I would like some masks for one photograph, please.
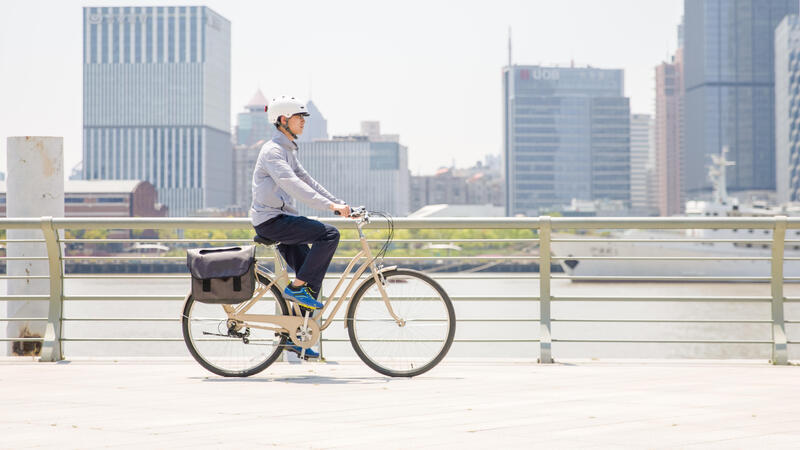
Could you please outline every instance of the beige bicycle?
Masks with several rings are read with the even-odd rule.
[[[315,345],[319,340],[322,332],[330,326],[343,303],[349,301],[344,321],[353,349],[368,366],[382,374],[395,377],[412,377],[430,370],[444,358],[452,344],[455,332],[455,313],[449,296],[438,283],[423,273],[394,266],[379,268],[361,228],[370,221],[370,212],[363,208],[353,208],[351,216],[355,220],[362,249],[352,258],[323,307],[312,316],[284,298],[282,292],[289,280],[286,262],[276,248],[278,243],[255,237],[255,242],[273,248],[275,264],[274,272],[260,265],[256,269],[257,285],[253,298],[239,304],[227,305],[201,303],[188,296],[183,310],[182,325],[185,343],[193,357],[206,369],[221,376],[246,377],[259,373],[277,360],[289,341],[305,350]],[[378,256],[383,256],[391,240],[391,219],[390,234]],[[354,267],[361,260],[361,265],[353,272]],[[335,295],[346,285],[340,295]],[[333,309],[326,315],[333,303]]]

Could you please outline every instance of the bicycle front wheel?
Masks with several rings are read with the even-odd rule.
[[[228,317],[222,305],[197,302],[190,295],[185,304],[182,319],[182,326],[184,339],[189,351],[198,363],[211,372],[225,377],[247,377],[261,372],[278,358],[285,344],[286,336],[277,336],[274,331],[255,328],[229,322]],[[251,314],[284,315],[288,314],[288,308],[279,290],[274,286],[246,313]],[[265,286],[271,281],[257,273],[257,281]]]
[[[357,290],[349,306],[346,317],[350,341],[356,353],[371,368],[382,374],[395,377],[412,377],[423,373],[433,368],[445,357],[453,342],[455,331],[455,314],[450,298],[440,285],[423,273],[407,269],[395,269],[383,273],[385,291],[392,309],[399,320],[392,317],[374,278],[370,278]]]

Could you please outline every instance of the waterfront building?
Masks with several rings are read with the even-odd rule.
[[[630,122],[630,146],[631,152],[630,161],[631,169],[630,173],[631,205],[632,213],[638,215],[649,215],[653,206],[649,203],[647,169],[649,163],[652,158],[653,148],[653,120],[650,114],[632,114]]]
[[[382,141],[372,141],[366,136],[352,135],[335,137],[331,139],[300,143],[300,161],[309,174],[334,195],[353,205],[363,205],[372,210],[384,211],[396,217],[406,216],[409,212],[409,177],[407,148],[398,142]],[[298,203],[300,214],[324,216],[325,212],[315,210],[303,204]]]
[[[685,200],[685,160],[683,130],[684,130],[683,50],[679,48],[671,62],[664,62],[655,67],[656,88],[655,143],[655,171],[657,190],[657,206],[660,216],[669,216],[684,213]]]
[[[710,155],[719,154],[723,145],[729,148],[728,158],[737,164],[727,169],[728,188],[732,190],[775,190],[775,125],[774,82],[775,72],[774,29],[787,14],[798,14],[798,0],[684,0],[685,21],[684,32],[685,51],[684,58],[685,106],[686,194],[692,199],[712,188],[705,171],[711,161]]]
[[[466,169],[444,168],[440,169],[433,175],[418,175],[410,177],[410,208],[412,212],[429,205],[492,205],[498,207],[504,206],[504,197],[503,192],[504,182],[499,171],[499,167],[493,167],[479,162],[474,166]]]
[[[64,186],[64,217],[163,217],[167,215],[167,207],[158,202],[157,192],[153,185],[147,181],[137,180],[67,180]],[[6,186],[4,182],[0,182],[0,217],[6,217]]]
[[[563,210],[573,200],[617,200],[630,207],[630,114],[629,99],[623,96],[624,78],[622,69],[568,68],[510,65],[503,68],[505,190],[507,215],[533,215],[543,212]]]
[[[236,208],[245,212],[249,211],[252,204],[252,186],[253,174],[259,153],[263,145],[269,138],[258,141],[250,145],[238,145],[234,146],[233,154],[234,188],[235,199],[234,204]]]
[[[651,215],[659,215],[660,213],[658,206],[659,197],[658,196],[658,179],[655,164],[655,154],[648,164],[646,168],[647,184],[647,201],[650,206],[651,204]]]
[[[84,180],[142,179],[154,184],[161,202],[169,206],[170,215],[185,216],[201,208],[229,206],[233,199],[230,123],[230,22],[207,7],[87,7],[83,9],[84,36],[83,69],[83,150]]]
[[[776,160],[776,187],[777,199],[780,203],[800,201],[800,116],[798,112],[800,108],[800,18],[796,15],[788,15],[775,30],[775,106]]]

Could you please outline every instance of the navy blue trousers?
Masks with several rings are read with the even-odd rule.
[[[318,221],[301,216],[280,215],[256,226],[255,230],[258,235],[264,238],[279,242],[278,249],[288,264],[295,272],[297,278],[306,282],[311,289],[320,293],[323,279],[339,243],[340,233],[336,228]]]

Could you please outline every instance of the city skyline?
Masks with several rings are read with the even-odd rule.
[[[217,1],[107,2],[101,6],[208,6],[232,21],[232,68],[231,123],[258,88],[268,97],[290,90],[311,98],[325,114],[331,136],[356,129],[362,120],[380,120],[386,129],[401,135],[409,151],[409,167],[413,173],[432,173],[441,166],[465,167],[502,150],[502,98],[497,87],[502,67],[507,63],[507,27],[512,26],[514,63],[568,66],[572,59],[579,66],[625,68],[626,93],[631,99],[633,112],[652,113],[653,93],[652,67],[675,49],[674,34],[683,8],[680,1],[664,2],[655,6],[620,0],[605,2],[572,1],[561,4],[502,2],[498,11],[486,11],[479,2],[464,3],[457,16],[445,5],[433,4],[427,17],[417,17],[415,5],[391,6],[386,14],[367,2],[344,2],[335,6],[313,1],[304,7],[302,19],[269,21],[270,17],[295,15],[289,6]],[[0,21],[0,86],[4,106],[0,115],[0,135],[59,135],[65,137],[65,165],[69,168],[81,161],[80,102],[81,6],[100,6],[84,1],[4,3]],[[267,43],[266,24],[279,35],[292,35],[297,54],[287,55],[286,50]],[[433,99],[446,107],[446,114],[421,114],[416,104]],[[621,8],[639,19],[611,29],[607,26]],[[474,133],[475,121],[485,124],[485,133]],[[293,35],[292,28],[298,21],[303,32]],[[275,62],[282,60],[290,62],[277,71]],[[397,17],[389,23],[383,19],[389,13]],[[408,33],[407,23],[414,23],[414,33]],[[0,158],[0,170],[4,170],[5,158]],[[37,14],[43,7],[49,14]],[[40,39],[52,35],[59,39]],[[576,8],[585,14],[574,15]]]

